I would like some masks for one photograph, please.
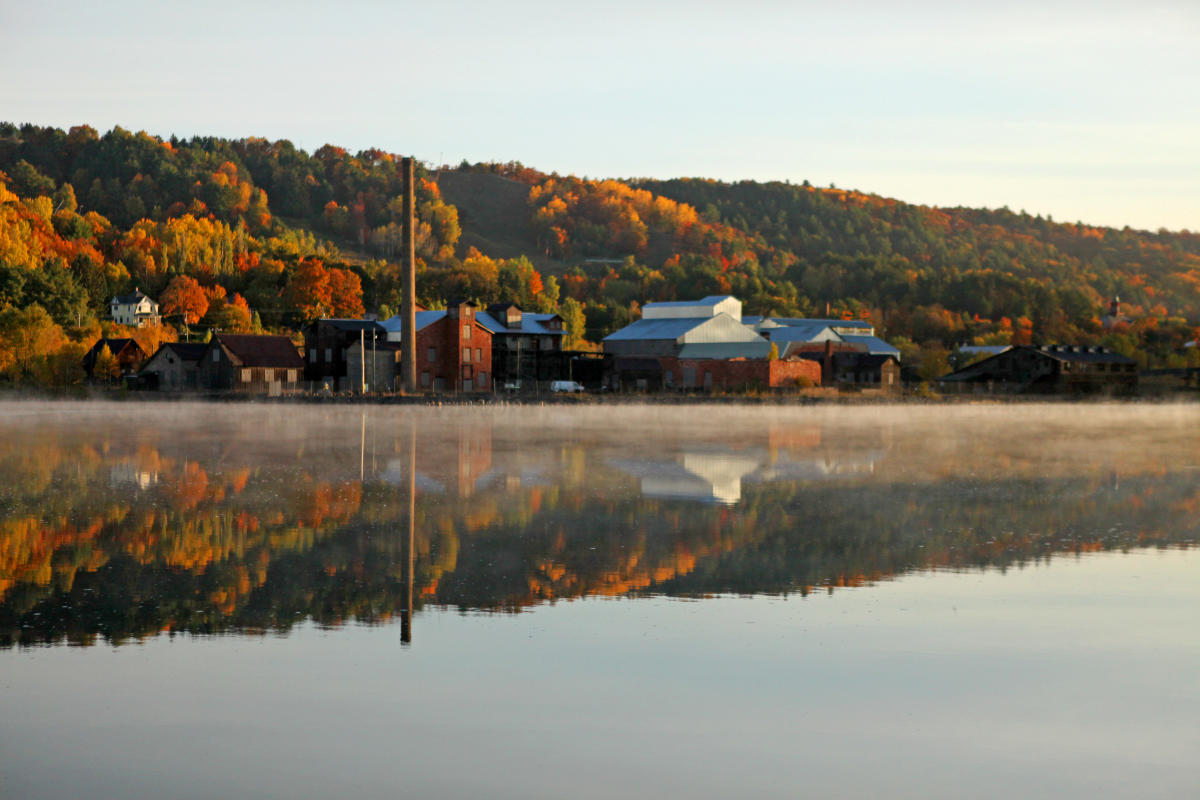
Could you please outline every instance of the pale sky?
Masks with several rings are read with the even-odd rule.
[[[374,146],[431,163],[516,159],[539,169],[595,177],[700,177],[831,183],[921,204],[1000,207],[1105,225],[1200,230],[1200,1],[990,3],[878,0],[777,2],[773,0],[574,3],[543,0],[319,3],[215,2],[0,0],[0,120],[65,127],[86,122],[102,132],[115,125],[161,135],[287,138],[310,152],[328,142],[356,150]]]

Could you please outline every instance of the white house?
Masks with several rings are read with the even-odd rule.
[[[159,307],[157,303],[136,288],[133,293],[124,295],[114,296],[110,303],[111,316],[114,322],[123,325],[141,327],[156,326],[160,324]]]

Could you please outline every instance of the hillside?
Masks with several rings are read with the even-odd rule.
[[[418,173],[418,295],[428,306],[463,295],[485,303],[512,299],[531,309],[560,311],[567,320],[573,346],[598,339],[635,318],[641,303],[732,292],[744,300],[746,312],[795,316],[853,315],[870,319],[905,352],[936,365],[954,344],[1047,341],[1103,343],[1153,364],[1176,365],[1200,322],[1200,235],[1101,228],[998,210],[930,208],[854,191],[787,183],[589,180],[543,173],[520,163],[463,165]],[[62,129],[0,123],[0,308],[15,314],[37,306],[66,338],[82,343],[98,335],[109,297],[135,287],[170,300],[163,312],[179,323],[197,318],[199,328],[292,330],[313,314],[391,313],[400,303],[398,264],[402,183],[397,156],[374,149],[353,153],[329,144],[309,155],[285,140],[195,138],[166,140],[117,128],[102,134],[86,126]],[[1099,318],[1113,295],[1120,295],[1128,321],[1106,330]],[[186,310],[173,300],[186,295],[195,301]]]

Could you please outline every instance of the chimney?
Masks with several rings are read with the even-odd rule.
[[[405,394],[414,394],[417,390],[415,308],[415,252],[414,229],[415,203],[414,157],[403,157],[401,164],[404,183],[404,196],[402,222],[403,252],[402,279],[402,343],[401,358],[402,386]]]

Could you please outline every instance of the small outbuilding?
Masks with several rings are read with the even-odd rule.
[[[304,388],[303,379],[304,362],[297,348],[288,337],[279,335],[248,335],[214,334],[201,356],[197,369],[198,388],[214,391],[226,391],[261,394],[272,396],[297,392]]]

